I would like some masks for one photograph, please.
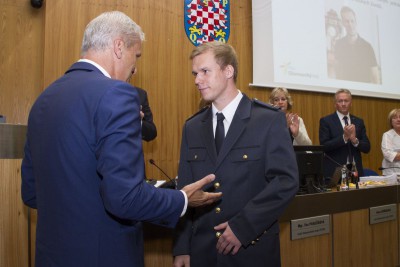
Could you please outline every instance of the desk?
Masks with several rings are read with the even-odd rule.
[[[399,244],[398,234],[399,220],[369,225],[369,208],[372,207],[396,203],[398,212],[399,195],[400,185],[383,187],[317,194],[296,196],[290,204],[280,219],[281,235],[280,233],[282,267],[293,267],[304,266],[308,267],[335,266],[361,266],[365,267],[386,266],[398,266]],[[146,225],[145,230],[145,263],[147,267],[158,266],[156,267],[171,266],[172,258],[171,254],[172,246],[172,230]],[[290,241],[290,220],[327,214],[331,214],[331,230],[329,234]]]
[[[397,185],[365,189],[296,196],[284,213],[280,220],[281,233],[280,237],[281,243],[281,250],[282,266],[356,266],[370,267],[379,266],[398,266],[399,245],[398,230],[399,220],[369,225],[369,208],[396,203],[398,211],[399,198],[398,193],[400,187]],[[321,215],[331,214],[331,230],[329,234],[296,240],[290,240],[290,220]]]

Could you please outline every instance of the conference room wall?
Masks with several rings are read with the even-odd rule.
[[[104,1],[87,0],[83,1],[71,0],[46,1],[44,6],[39,10],[31,8],[27,0],[8,1],[0,7],[3,12],[2,31],[0,70],[0,114],[7,116],[7,121],[13,123],[26,123],[30,108],[39,93],[79,58],[80,46],[85,25],[94,17],[103,11],[117,9],[125,12],[141,25],[147,37],[143,47],[143,55],[138,64],[138,72],[131,83],[147,90],[155,122],[158,128],[158,136],[156,140],[144,144],[144,148],[146,160],[153,158],[171,177],[176,175],[178,166],[181,129],[184,122],[190,115],[197,111],[200,96],[195,87],[191,71],[191,63],[188,58],[193,46],[186,37],[183,24],[183,1],[174,0],[166,1],[149,0],[145,1],[134,0]],[[228,42],[236,48],[239,58],[239,68],[238,87],[247,95],[267,102],[271,89],[249,87],[252,80],[252,18],[251,1],[232,1],[231,6],[231,33]],[[354,96],[352,113],[364,119],[372,146],[371,152],[363,157],[364,165],[376,170],[381,165],[382,155],[380,148],[380,143],[383,132],[387,130],[386,116],[393,107],[399,107],[398,100],[384,99]],[[329,93],[318,93],[290,90],[294,100],[293,111],[299,113],[305,121],[310,137],[314,144],[319,144],[318,133],[319,118],[334,111],[333,95]],[[164,178],[161,173],[150,165],[147,169],[147,177]]]

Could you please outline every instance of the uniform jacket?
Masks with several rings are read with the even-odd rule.
[[[277,220],[298,190],[298,173],[296,161],[288,130],[284,113],[266,104],[251,100],[244,95],[237,109],[218,156],[217,157],[213,133],[211,108],[207,108],[187,121],[183,130],[178,178],[179,187],[197,180],[210,173],[215,173],[216,179],[213,185],[206,189],[215,192],[223,192],[222,199],[215,204],[202,208],[191,209],[180,222],[176,232],[174,247],[174,255],[191,255],[191,267],[236,266],[280,266],[279,235],[279,229]],[[227,221],[243,246],[235,256],[218,254],[216,248],[217,239],[216,232],[212,227]]]
[[[144,174],[138,92],[128,83],[107,78],[93,65],[83,62],[77,62],[65,74],[42,93],[34,104],[29,116],[27,138],[22,166],[22,197],[25,204],[38,210],[35,266],[80,267],[107,267],[111,266],[126,267],[143,266],[143,246],[141,221],[147,221],[161,225],[172,227],[176,224],[183,209],[184,199],[182,192],[171,190],[157,190],[143,181]]]
[[[354,124],[356,129],[356,136],[359,141],[359,145],[356,147],[351,144],[351,142],[346,144],[343,138],[343,127],[336,112],[320,119],[320,123],[319,134],[320,144],[324,146],[324,151],[328,157],[324,157],[324,175],[325,179],[332,176],[336,167],[342,166],[346,164],[349,153],[349,146],[351,155],[355,160],[357,169],[360,177],[363,176],[363,167],[362,163],[361,152],[366,153],[370,152],[370,143],[366,133],[366,129],[362,119],[350,114],[350,118],[351,124]]]

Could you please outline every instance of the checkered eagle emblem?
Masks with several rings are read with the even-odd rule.
[[[227,42],[230,34],[230,0],[184,0],[184,21],[186,34],[191,42],[196,46],[200,45],[201,43],[215,41]]]

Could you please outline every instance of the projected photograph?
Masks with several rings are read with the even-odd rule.
[[[380,49],[378,25],[378,17],[375,13],[374,8],[369,5],[361,4],[351,6],[343,4],[343,1],[336,1],[330,0],[326,2],[325,24],[327,51],[327,65],[328,77],[332,79],[351,81],[375,84],[382,84],[382,80],[380,58]]]

